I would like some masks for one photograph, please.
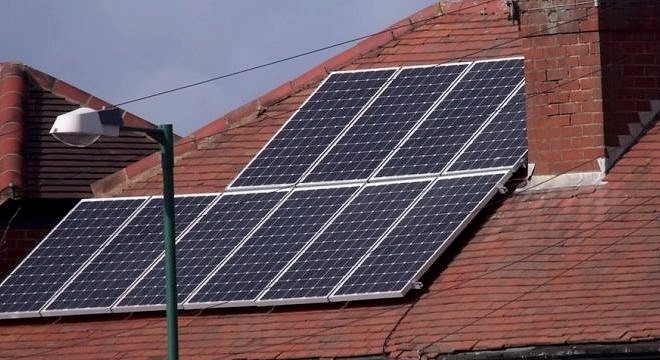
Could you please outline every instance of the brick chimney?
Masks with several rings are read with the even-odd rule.
[[[660,110],[660,0],[520,0],[516,2],[520,12],[520,31],[525,59],[526,98],[528,129],[529,163],[533,165],[532,184],[552,179],[555,187],[581,183],[596,183],[616,161],[643,133]]]

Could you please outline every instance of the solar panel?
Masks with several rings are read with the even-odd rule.
[[[45,238],[0,286],[0,317],[20,317],[20,312],[38,312],[46,303],[71,277],[101,247],[144,202],[147,198],[133,198],[131,199],[113,199],[100,201],[84,200],[78,203],[69,213]]]
[[[439,66],[403,69],[332,149],[303,181],[308,182],[360,179],[367,178],[413,127],[467,67],[467,63],[457,65]]]
[[[335,301],[404,296],[524,159],[526,144],[522,59],[501,59],[471,63],[332,73],[244,170],[224,195],[196,195],[175,197],[177,231],[177,275],[179,304],[186,309],[226,306],[263,305]],[[149,310],[165,308],[161,197],[82,201],[0,286],[0,318]]]
[[[177,243],[177,289],[179,302],[183,301],[215,268],[287,193],[286,192],[265,192],[234,194],[224,194],[209,210]],[[161,305],[165,304],[164,285],[164,266],[162,258],[153,269],[119,302],[117,306]]]
[[[374,71],[333,73],[327,79],[293,116],[272,140],[256,157],[231,185],[231,187],[252,186],[295,183],[312,164],[319,157],[393,74],[395,70],[380,70]]]
[[[331,291],[365,253],[373,245],[412,202],[429,184],[429,180],[410,182],[370,185],[365,187],[311,245],[260,299],[259,301],[277,299],[315,299],[328,296]]]
[[[439,173],[477,131],[486,120],[510,94],[523,78],[523,59],[518,59],[497,61],[477,62],[447,96],[403,145],[387,162],[377,175],[379,177]]]
[[[189,303],[212,303],[253,301],[265,287],[278,273],[312,238],[321,228],[340,208],[358,188],[354,186],[346,187],[315,189],[300,189],[293,192],[267,220],[209,280],[189,301]]]
[[[341,300],[347,296],[368,297],[402,296],[425,270],[469,222],[479,208],[485,204],[495,192],[497,185],[502,183],[507,177],[507,172],[489,175],[479,175],[467,177],[440,179],[422,197],[383,240],[366,257],[333,295],[335,300]]]
[[[99,308],[109,308],[128,287],[153,263],[164,248],[163,225],[163,197],[152,198],[118,234],[101,251],[52,302],[44,311],[61,310],[70,311],[76,309]],[[211,194],[203,196],[195,196],[175,197],[175,222],[178,234],[193,222],[216,196]]]
[[[517,164],[527,151],[524,87],[521,87],[511,99],[464,151],[450,167],[448,171],[474,170],[501,167],[511,167]]]

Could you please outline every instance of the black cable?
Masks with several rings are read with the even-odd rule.
[[[530,289],[490,311],[486,314],[474,320],[454,331],[430,343],[419,350],[419,354],[424,354],[426,350],[449,336],[470,326],[505,307],[515,301],[527,295],[552,281],[557,279],[584,262],[589,260],[596,256],[601,254],[606,250],[614,246],[624,239],[638,231],[642,230],[646,226],[657,220],[660,216],[659,215],[640,226],[632,229],[627,233],[618,238],[608,245],[591,254],[585,258],[578,261],[573,265],[554,276],[544,281]],[[581,230],[578,234],[571,238],[578,238],[595,229],[602,224],[613,221],[620,217],[627,215],[636,208],[644,205],[660,197],[660,193],[647,199],[639,204],[633,205],[627,211],[618,213],[610,219],[604,219],[596,223],[590,228]],[[493,271],[490,271],[477,277],[463,281],[459,286],[451,287],[444,290],[449,290],[460,289],[463,284],[480,279],[487,275],[519,262],[530,257],[537,255],[548,249],[562,245],[567,239],[563,239],[558,242],[526,256],[520,259],[510,263]]]
[[[484,5],[497,0],[485,0],[485,1],[465,7],[449,12],[436,15],[415,21],[410,22],[406,24],[388,28],[384,30],[376,32],[335,43],[319,48],[307,51],[290,56],[247,68],[224,74],[214,76],[208,79],[173,88],[137,98],[131,99],[110,106],[116,107],[156,97],[212,82],[267,67],[299,58],[355,42],[377,35],[390,32],[398,29],[417,25],[442,16],[448,15]]]
[[[498,0],[485,0],[483,2],[460,8],[446,13],[442,13],[405,24],[388,28],[384,30],[376,32],[331,44],[323,47],[307,51],[254,66],[228,73],[214,76],[204,80],[161,91],[148,95],[124,101],[110,106],[111,107],[116,107],[148,99],[183,90],[249,72],[306,56],[366,39],[373,36],[393,31],[402,28],[413,26],[444,16],[449,15],[485,5],[485,4]],[[503,43],[497,44],[489,48],[478,50],[472,53],[447,61],[448,62],[453,62],[470,57],[487,50],[520,40],[519,37]],[[560,23],[555,26],[544,29],[546,31],[558,26],[564,25],[574,21],[579,21],[580,19]],[[564,6],[564,8],[576,7],[582,3]],[[538,32],[529,35],[539,34]]]
[[[285,59],[281,59],[281,60],[251,68],[245,69],[232,74],[223,75],[200,82],[169,90],[137,99],[132,100],[115,105],[118,106],[132,102],[138,101],[157,96],[187,88],[234,75],[274,64],[279,62],[286,61]],[[447,62],[453,62],[468,56],[472,56],[481,52],[490,50],[519,40],[518,38],[499,43],[491,47],[477,51],[471,54]],[[64,345],[64,346],[48,349],[44,351],[22,356],[18,356],[23,358],[27,357],[31,357],[35,355],[44,355],[60,349],[68,347],[70,345]],[[530,190],[544,183],[573,170],[572,168],[563,173],[555,175],[553,177],[519,192],[520,193]],[[590,15],[588,14],[585,16],[567,21],[545,29],[538,32],[546,31],[555,27],[564,25],[571,22],[583,20]],[[134,330],[140,329],[147,326],[145,324],[144,326],[127,330],[120,330],[113,334],[114,335],[126,334]],[[413,307],[412,306],[405,310],[396,325],[400,324]],[[386,349],[387,341],[392,335],[398,326],[395,326],[390,332],[386,338],[385,342],[383,344],[383,349]],[[396,28],[391,28],[386,30],[353,40],[351,41],[355,41],[374,35],[393,30]],[[514,261],[492,271],[496,271],[521,261],[528,257]],[[215,308],[222,304],[215,304],[203,309],[199,309],[198,316],[205,310]],[[410,26],[414,24],[436,18],[443,15],[438,15],[433,17],[418,21],[404,26]],[[560,87],[573,81],[576,81],[592,73],[581,76],[580,78],[557,85],[556,88]],[[81,340],[81,343],[86,341],[104,338],[108,337],[104,334],[104,336],[96,338]],[[470,7],[479,6],[495,0],[489,0],[482,3]],[[468,281],[476,280],[488,274],[483,274],[479,277],[467,280]],[[321,333],[330,330],[328,329],[322,329],[317,333]],[[461,11],[470,8],[469,6],[456,11]],[[305,55],[299,54],[298,56],[290,57],[291,59]],[[330,329],[337,328],[345,325],[338,325]],[[617,217],[625,214],[628,212],[617,214]],[[542,92],[544,93],[532,94],[530,95],[540,95],[547,92]],[[390,309],[386,309],[382,313],[392,310]],[[554,244],[544,249],[554,246],[558,245]],[[633,207],[633,209],[638,206],[643,204],[639,204]],[[432,345],[432,343],[424,348],[425,349]],[[652,197],[645,202],[647,202],[653,199]],[[354,321],[358,321],[362,319],[357,319]],[[445,13],[444,15],[451,14],[449,13]],[[489,204],[485,206],[493,206]],[[271,345],[263,345],[265,347]],[[311,54],[311,52],[306,53],[307,54]],[[587,161],[594,161],[591,159]],[[454,287],[447,289],[450,290]]]

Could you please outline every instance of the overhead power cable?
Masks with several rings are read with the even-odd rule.
[[[433,19],[444,16],[482,6],[497,0],[486,0],[479,3],[468,6],[449,12],[436,14],[436,15],[389,28],[384,30],[356,37],[311,50],[271,61],[258,65],[245,68],[224,74],[214,76],[207,79],[161,91],[148,95],[128,100],[112,105],[113,107],[117,107],[176,92],[219,80],[228,78],[281,63],[304,57],[310,55],[366,39],[373,36],[393,31],[402,28],[418,25]]]
[[[447,12],[440,12],[436,15],[407,23],[387,28],[387,29],[338,42],[318,48],[253,66],[227,73],[218,75],[199,81],[157,92],[147,95],[131,99],[112,105],[112,107],[119,107],[128,104],[137,102],[172,93],[235,76],[289,61],[304,57],[369,38],[373,36],[412,26],[416,26],[437,18],[465,11],[470,9],[477,8],[497,0],[486,0],[475,4]],[[563,9],[580,6],[589,2],[582,2],[575,4],[569,4],[562,7]],[[469,55],[456,58],[448,62],[457,61],[475,54],[470,54]],[[482,52],[485,50],[479,50],[474,53]]]
[[[117,106],[154,97],[184,89],[257,69],[298,57],[305,56],[304,54],[310,54],[316,51],[311,51],[306,53],[280,60],[246,69],[233,73],[219,76],[200,82],[165,91],[136,99],[117,104]],[[448,288],[447,290],[461,288],[463,283],[485,277],[487,275],[507,267],[525,260],[550,248],[558,246],[563,240],[559,242],[551,244],[539,250],[520,259],[514,260],[478,276],[474,278],[468,279],[464,282]],[[66,348],[72,344],[67,344],[24,355],[20,355],[15,358],[27,358],[49,354]],[[114,332],[109,336],[121,336],[147,327],[150,324],[145,322],[142,326],[130,329],[122,329]],[[405,317],[409,313],[409,309],[404,311],[396,326],[392,329],[383,344],[383,351],[384,351],[391,336],[396,330],[399,324]],[[625,215],[640,206],[658,197],[656,196],[646,200],[641,204],[634,205],[631,209],[615,215],[611,220]],[[74,344],[79,344],[91,341],[107,338],[109,334],[104,334],[101,336],[93,336],[74,342]],[[301,338],[314,336],[347,325],[343,324],[320,330],[316,333],[299,337]],[[191,321],[191,322],[198,318],[207,310],[216,308],[222,304],[215,304],[203,309],[199,309]],[[546,31],[555,27],[569,23],[586,19],[587,15],[560,23],[555,26],[546,28],[540,31]],[[485,49],[477,51],[470,56],[502,46],[512,42],[513,41],[506,41]],[[563,86],[571,82],[576,81],[591,74],[587,74],[575,79],[569,79],[565,82],[558,84],[556,88]],[[390,29],[355,39],[351,41],[357,41],[373,35],[393,30],[394,28]],[[442,15],[438,15],[406,25],[407,26],[430,20]],[[372,317],[378,317],[392,310],[387,308],[379,312]],[[557,174],[546,180],[549,181],[556,177],[563,175],[574,169],[569,169],[562,173]],[[543,183],[540,183],[524,189],[521,193],[527,192]],[[506,199],[501,199],[487,205],[493,206],[503,202]],[[470,7],[480,6],[496,0],[489,0]],[[356,323],[364,319],[356,319],[348,323]],[[433,343],[423,348],[422,352],[434,344]],[[261,346],[264,349],[275,344]],[[541,93],[531,94],[535,97]],[[470,8],[465,6],[461,11]],[[458,58],[450,61],[456,61],[462,58]],[[417,299],[412,302],[411,307],[415,303]],[[351,40],[344,42],[348,44]],[[330,46],[321,49],[326,49],[332,46]],[[584,164],[579,164],[576,168]]]

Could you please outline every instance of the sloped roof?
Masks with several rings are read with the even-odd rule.
[[[494,200],[421,281],[429,287],[409,293],[405,298],[353,303],[183,312],[179,318],[181,358],[326,358],[388,354],[393,357],[422,359],[445,353],[549,344],[632,342],[660,338],[660,218],[660,124],[656,123],[611,170],[604,185],[549,191],[524,192]],[[182,140],[177,151],[177,183],[179,193],[220,191],[306,97],[326,71],[323,66],[224,117]],[[96,316],[13,320],[0,327],[0,349],[3,356],[54,359],[122,358],[147,359],[165,355],[165,321],[161,312]],[[361,44],[329,61],[346,65],[328,67],[346,69],[417,63],[441,62],[452,57],[442,53],[440,42],[473,49],[489,48],[501,40],[480,38],[486,32],[496,33],[510,48],[494,57],[520,54],[516,27],[507,21],[502,7],[482,15],[479,7],[464,12],[441,16],[382,41],[370,39],[373,49]],[[96,184],[97,189],[126,194],[158,193],[160,182],[153,159],[145,159]],[[413,16],[434,15],[438,8],[431,7]],[[387,64],[388,53],[396,53],[397,60]],[[438,43],[436,50],[423,50],[426,44]],[[488,57],[488,51],[471,56]]]
[[[90,184],[158,150],[158,144],[144,135],[127,132],[116,138],[104,138],[90,147],[83,149],[68,147],[47,134],[56,116],[83,106],[99,109],[110,104],[63,81],[21,63],[9,62],[0,64],[0,152],[0,190],[11,188],[11,193],[34,198],[80,198],[92,196]],[[154,125],[129,113],[124,113],[125,123],[138,127],[154,127]]]
[[[429,288],[401,299],[341,304],[253,309],[208,310],[182,313],[179,321],[181,354],[183,358],[290,358],[360,356],[387,353],[394,357],[414,358],[444,353],[548,344],[627,342],[660,338],[660,223],[660,127],[657,123],[613,168],[605,185],[517,195],[500,200],[487,207],[477,226],[458,238],[452,250],[438,261],[447,267],[432,269],[423,281]],[[165,354],[165,322],[162,314],[125,314],[89,317],[7,321],[0,329],[0,347],[4,356],[38,358],[146,358]]]
[[[402,65],[431,64],[522,55],[517,27],[506,19],[507,9],[503,1],[464,2],[430,6],[391,26],[389,30],[370,37],[355,46],[315,67],[297,78],[252,101],[214,121],[180,141],[175,150],[175,184],[177,193],[221,192],[249,161],[303,102],[323,78],[331,71],[389,67]],[[93,188],[96,196],[159,194],[161,181],[159,157],[153,156],[136,163],[94,184]]]

